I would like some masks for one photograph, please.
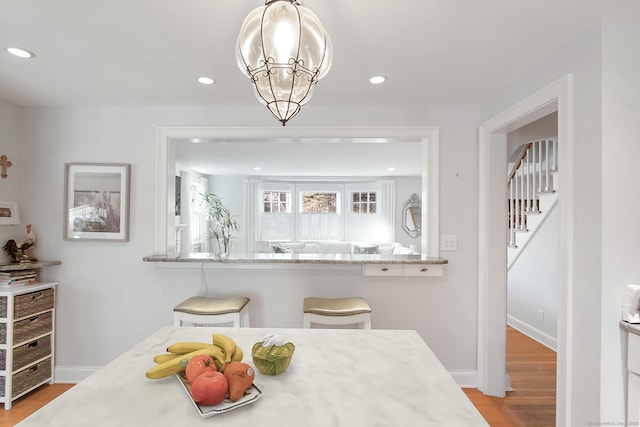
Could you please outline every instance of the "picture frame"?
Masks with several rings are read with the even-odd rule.
[[[0,201],[0,225],[15,225],[20,224],[19,218],[18,207],[16,202],[8,201]]]
[[[129,218],[131,165],[123,163],[65,163],[65,172],[64,223],[63,231],[65,240],[88,240],[129,241]]]

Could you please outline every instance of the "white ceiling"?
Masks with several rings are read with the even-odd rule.
[[[257,0],[191,0],[169,1],[147,0],[0,0],[0,98],[24,106],[56,106],[182,104],[256,104],[249,81],[236,66],[234,47],[239,28],[246,13],[265,3]],[[433,105],[478,104],[498,87],[544,58],[547,54],[599,22],[601,16],[625,0],[307,0],[302,3],[318,15],[332,38],[334,49],[333,68],[317,86],[311,103],[322,105],[400,105],[409,108],[427,103]],[[36,59],[22,60],[3,52],[7,46],[18,46],[36,52]],[[389,78],[384,85],[371,86],[367,79],[377,73]],[[203,86],[195,80],[204,74],[218,81],[214,86]]]
[[[207,175],[247,175],[277,177],[368,177],[391,176],[421,176],[426,163],[424,159],[423,144],[416,140],[412,141],[396,139],[381,141],[342,139],[327,140],[323,139],[304,140],[294,139],[280,139],[276,140],[234,140],[232,144],[227,141],[209,141],[197,144],[179,140],[176,144],[176,154],[178,170],[191,169]]]

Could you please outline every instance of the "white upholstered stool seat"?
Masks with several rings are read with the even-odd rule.
[[[312,323],[328,325],[342,325],[357,324],[365,329],[371,329],[371,308],[365,299],[359,297],[341,298],[334,299],[329,298],[308,297],[304,299],[303,309],[304,317],[304,328],[310,328]]]
[[[174,326],[181,326],[185,324],[199,325],[206,326],[227,323],[231,322],[233,327],[250,327],[249,316],[247,305],[251,299],[244,297],[215,298],[195,296],[187,299],[174,307]]]

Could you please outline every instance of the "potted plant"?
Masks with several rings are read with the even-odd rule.
[[[232,232],[237,231],[238,227],[237,221],[233,217],[229,209],[224,206],[220,198],[215,193],[200,193],[206,211],[208,222],[208,239],[218,247],[210,247],[210,252],[215,253],[221,257],[227,257],[231,249]]]

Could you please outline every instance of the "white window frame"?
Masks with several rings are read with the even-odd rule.
[[[290,194],[290,200],[287,212],[264,212],[264,202],[261,206],[260,213],[262,215],[260,235],[262,240],[281,241],[288,241],[295,240],[296,232],[296,216],[294,212],[296,204],[295,184],[288,182],[280,182],[265,180],[263,182],[263,194],[266,192],[282,192]],[[275,225],[275,236],[265,235],[265,227],[268,217],[274,217]],[[289,235],[282,235],[278,233],[278,225],[279,221],[288,221]]]
[[[423,169],[421,198],[423,205],[421,244],[421,253],[430,257],[438,257],[440,252],[439,239],[439,126],[346,126],[302,127],[287,128],[287,138],[295,143],[302,143],[306,138],[344,140],[351,140],[361,138],[374,138],[388,141],[388,143],[403,143],[407,141],[414,141],[422,145]],[[283,138],[282,129],[273,126],[257,127],[239,126],[235,127],[213,126],[158,126],[156,130],[156,193],[154,254],[171,254],[176,252],[175,243],[175,192],[176,144],[194,138],[227,141],[237,139],[270,140]]]

